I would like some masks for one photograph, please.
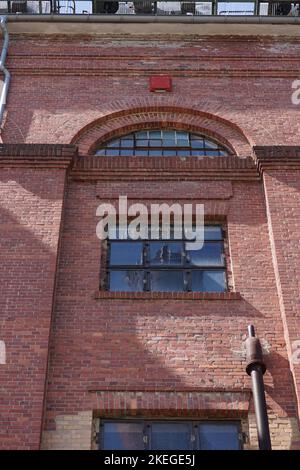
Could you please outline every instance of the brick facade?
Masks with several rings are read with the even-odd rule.
[[[199,417],[241,420],[246,437],[245,448],[257,448],[250,379],[245,373],[245,341],[247,324],[253,323],[262,342],[268,369],[265,380],[273,448],[300,448],[299,422],[300,366],[294,361],[295,345],[300,338],[299,315],[299,203],[300,157],[299,110],[290,100],[292,80],[298,78],[300,42],[296,38],[188,37],[74,37],[25,36],[14,34],[11,40],[8,66],[13,76],[0,152],[1,202],[1,304],[0,339],[6,346],[6,364],[0,364],[2,434],[0,446],[6,449],[94,449],[101,418],[115,416]],[[181,293],[110,293],[100,289],[102,245],[96,236],[96,208],[102,202],[116,203],[119,193],[134,202],[183,202],[204,203],[206,220],[222,221],[226,226],[229,255],[230,292],[221,294]],[[227,145],[237,155],[217,158],[110,158],[91,155],[97,145],[112,137],[139,129],[169,127],[204,133]],[[149,75],[164,72],[172,76],[173,92],[158,96],[148,91]]]

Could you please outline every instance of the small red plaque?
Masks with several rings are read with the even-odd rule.
[[[168,92],[172,91],[172,84],[171,77],[167,75],[156,75],[150,77],[150,91],[153,92]]]

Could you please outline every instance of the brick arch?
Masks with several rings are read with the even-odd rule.
[[[242,132],[236,125],[221,118],[199,110],[168,106],[159,107],[150,106],[146,107],[134,107],[113,112],[91,122],[81,129],[73,138],[71,143],[78,146],[80,154],[92,154],[97,146],[113,138],[144,128],[172,128],[183,130],[191,131],[204,134],[218,141],[239,156],[251,155],[251,146],[248,140]]]

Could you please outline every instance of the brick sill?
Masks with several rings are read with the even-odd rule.
[[[204,292],[206,293],[198,292],[119,292],[99,291],[95,291],[95,299],[111,299],[134,300],[156,300],[154,299],[162,300],[166,299],[179,300],[240,300],[243,298],[239,292],[220,292],[212,293]]]

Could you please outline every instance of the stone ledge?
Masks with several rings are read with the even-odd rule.
[[[214,293],[204,292],[121,292],[99,291],[95,291],[95,299],[112,300],[162,300],[166,299],[179,300],[203,300],[208,301],[215,300],[219,301],[232,300],[242,300],[242,295],[238,292],[218,292]]]

